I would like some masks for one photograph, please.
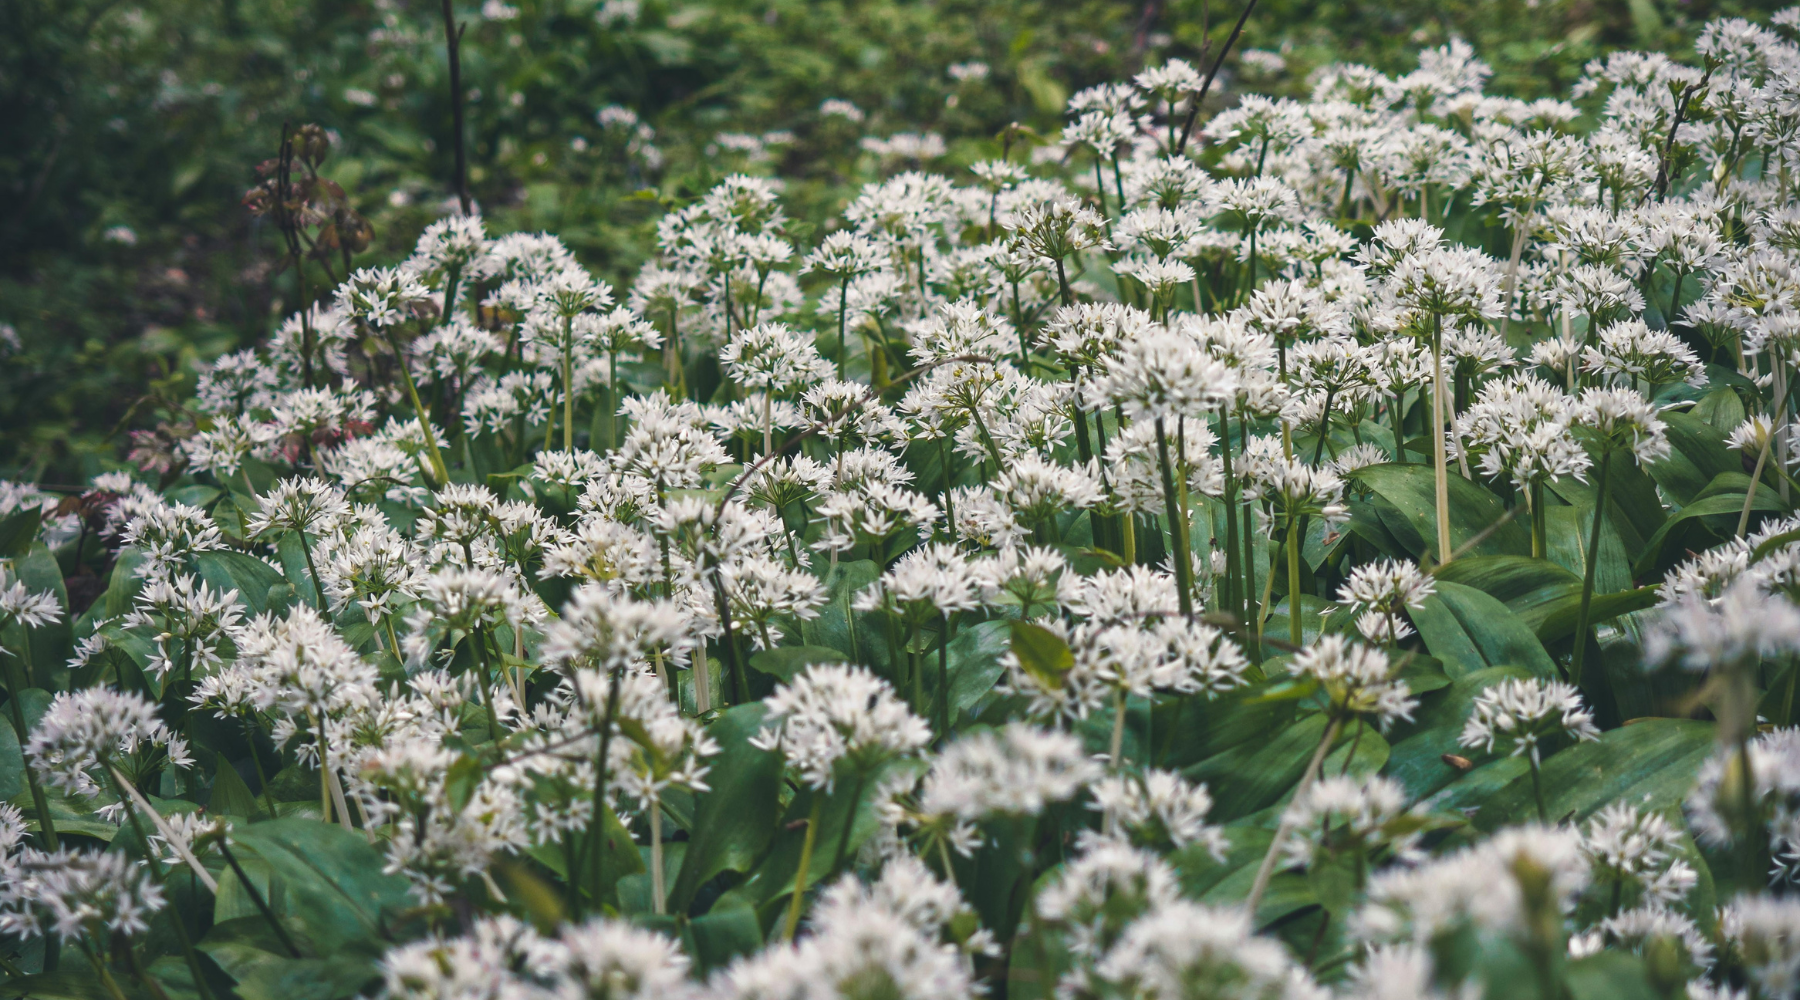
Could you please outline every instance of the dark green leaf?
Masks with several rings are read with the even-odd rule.
[[[1450,610],[1488,666],[1520,666],[1538,676],[1548,678],[1556,676],[1556,666],[1535,634],[1501,602],[1480,590],[1458,583],[1442,581],[1437,585],[1437,595]]]
[[[1422,465],[1397,465],[1389,463],[1360,468],[1351,475],[1390,503],[1405,518],[1423,545],[1436,559],[1444,556],[1437,549],[1435,481],[1432,469]],[[1448,482],[1451,545],[1459,549],[1491,528],[1507,513],[1504,504],[1490,491],[1451,472]],[[1469,551],[1467,555],[1530,554],[1529,529],[1516,518],[1500,526]],[[1414,551],[1414,557],[1424,556],[1425,551]]]
[[[285,582],[283,575],[261,560],[239,552],[221,550],[202,553],[194,558],[198,576],[219,591],[235,590],[251,614],[260,614],[269,609],[268,601],[271,589]]]
[[[26,554],[36,539],[41,520],[41,508],[33,505],[19,510],[0,519],[0,558],[15,558]]]
[[[1632,567],[1633,576],[1640,578],[1651,574],[1658,565],[1664,543],[1674,529],[1696,519],[1711,516],[1729,517],[1735,528],[1735,519],[1740,515],[1745,502],[1745,494],[1715,495],[1698,500],[1672,516],[1646,543],[1645,550],[1637,555]],[[1760,489],[1752,500],[1751,508],[1753,512],[1783,513],[1789,510],[1788,505],[1782,503],[1774,490]]]
[[[1052,689],[1061,689],[1067,674],[1073,667],[1072,653],[1062,639],[1042,626],[1018,620],[1009,620],[1011,650],[1021,667],[1037,681]]]
[[[789,683],[806,667],[812,664],[842,662],[846,660],[846,655],[833,648],[817,646],[799,646],[795,647],[778,647],[759,651],[749,658],[749,666]]]
[[[707,729],[721,749],[712,760],[707,783],[712,790],[697,796],[692,837],[682,867],[669,891],[669,910],[678,913],[686,911],[699,887],[723,871],[749,871],[764,852],[774,834],[780,808],[779,800],[782,759],[778,753],[762,750],[749,744],[761,728],[766,709],[760,703],[733,707],[722,713]]]
[[[1580,595],[1578,591],[1540,605],[1521,617],[1534,631],[1541,642],[1550,643],[1572,635],[1579,617]],[[1608,621],[1621,615],[1653,607],[1657,603],[1659,588],[1654,585],[1610,594],[1597,594],[1591,597],[1589,615],[1590,625]]]
[[[1654,718],[1603,733],[1597,741],[1579,743],[1546,759],[1541,770],[1547,813],[1554,822],[1569,815],[1578,823],[1609,802],[1624,801],[1649,812],[1676,808],[1692,786],[1696,771],[1714,749],[1715,727],[1711,722]],[[1521,775],[1494,795],[1474,820],[1483,831],[1536,818],[1536,807],[1529,775]]]
[[[234,829],[234,841],[266,862],[286,883],[291,912],[323,953],[338,956],[342,953],[378,955],[394,937],[392,928],[413,905],[405,879],[384,873],[385,858],[360,835],[334,825],[303,819],[281,819]]]

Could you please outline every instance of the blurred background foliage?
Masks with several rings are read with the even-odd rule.
[[[67,485],[115,463],[127,428],[150,421],[160,402],[187,394],[197,364],[264,336],[299,301],[292,271],[283,272],[280,232],[239,204],[260,162],[275,156],[284,124],[320,123],[334,140],[322,171],[374,225],[374,241],[354,265],[390,263],[406,253],[423,224],[445,211],[451,173],[451,113],[442,0],[4,0],[0,15],[0,477]],[[736,170],[783,176],[797,228],[824,226],[856,184],[913,164],[948,170],[999,151],[998,133],[1013,121],[1052,135],[1068,93],[1167,59],[1216,51],[1243,9],[1240,0],[673,0],[452,0],[461,23],[471,189],[492,231],[555,231],[602,277],[626,279],[651,249],[655,217]],[[1590,58],[1618,47],[1688,51],[1697,26],[1718,15],[1763,13],[1782,4],[1706,0],[1260,0],[1214,94],[1219,103],[1246,89],[1301,94],[1314,67],[1349,60],[1403,73],[1421,48],[1464,37],[1497,71],[1489,91],[1527,97],[1564,93]],[[919,160],[908,138],[871,151],[858,140],[903,134],[940,136],[944,152]],[[1287,67],[1274,73],[1245,50],[1280,53]],[[830,100],[853,103],[856,115],[821,110]]]

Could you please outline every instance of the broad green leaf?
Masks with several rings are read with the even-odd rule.
[[[1433,574],[1437,581],[1458,583],[1481,590],[1517,611],[1516,602],[1547,586],[1566,584],[1579,586],[1579,576],[1550,561],[1522,556],[1501,555],[1463,557],[1446,566],[1438,567]]]
[[[1488,666],[1520,666],[1538,676],[1548,678],[1556,676],[1556,667],[1535,634],[1500,601],[1475,588],[1448,581],[1439,581],[1436,594],[1450,610]]]
[[[683,864],[669,891],[669,911],[685,913],[699,887],[723,871],[750,871],[775,835],[778,816],[782,758],[778,753],[762,750],[749,744],[761,727],[766,709],[759,703],[728,708],[708,728],[709,735],[720,745],[720,753],[713,757],[707,783],[712,790],[697,796],[692,833]]]
[[[1585,572],[1592,528],[1591,507],[1552,506],[1546,513],[1547,554],[1552,561],[1580,579]],[[1606,593],[1628,589],[1632,581],[1627,545],[1618,534],[1614,518],[1610,515],[1602,527],[1595,569],[1596,592]]]
[[[841,562],[825,581],[828,598],[817,619],[801,623],[799,631],[802,644],[834,648],[852,663],[865,664],[892,677],[888,646],[882,615],[856,611],[852,607],[856,594],[880,577],[880,569],[872,560]]]
[[[1563,978],[1570,1000],[1660,1000],[1668,994],[1653,988],[1643,959],[1637,955],[1622,951],[1603,951],[1570,961],[1564,971]]]
[[[1215,822],[1228,822],[1262,809],[1276,802],[1297,783],[1326,731],[1326,718],[1315,712],[1266,737],[1238,746],[1182,770],[1190,780],[1206,782],[1213,795],[1214,807],[1209,815]],[[1347,738],[1341,733],[1336,740],[1341,743]]]
[[[300,819],[281,819],[234,829],[233,841],[262,858],[286,883],[290,911],[323,953],[338,956],[343,953],[378,955],[394,937],[391,929],[414,904],[403,878],[382,872],[387,860],[360,835],[335,825]]]
[[[1410,800],[1423,799],[1460,778],[1465,773],[1443,759],[1446,753],[1480,762],[1486,755],[1460,746],[1458,739],[1476,697],[1488,687],[1504,679],[1530,677],[1530,672],[1516,665],[1482,669],[1455,681],[1447,689],[1423,700],[1404,736],[1392,745],[1384,773],[1401,784]]]
[[[1432,469],[1422,465],[1397,465],[1389,463],[1361,468],[1350,474],[1386,500],[1403,515],[1437,562],[1445,555],[1437,552],[1435,481]],[[1448,481],[1451,545],[1459,549],[1495,525],[1507,513],[1504,504],[1491,491],[1452,472]],[[1496,528],[1466,555],[1530,554],[1529,529],[1516,518]],[[1424,555],[1424,551],[1414,551],[1415,557]]]
[[[41,507],[31,506],[14,512],[0,519],[0,558],[16,558],[26,554],[36,539],[42,516]]]
[[[1011,633],[1007,620],[991,620],[957,628],[947,650],[950,681],[950,693],[953,712],[976,711],[983,700],[992,695],[996,684],[1004,672],[1001,656],[1008,649]]]
[[[195,558],[196,569],[199,576],[214,588],[221,591],[236,590],[251,615],[260,614],[269,609],[268,600],[271,589],[285,582],[283,575],[261,560],[240,552],[222,550],[202,553]]]
[[[693,919],[689,924],[697,973],[704,975],[725,966],[738,957],[751,954],[761,949],[764,941],[755,910],[745,906],[731,907],[714,906],[708,913]]]
[[[1173,705],[1159,707],[1156,723],[1157,732],[1170,733],[1165,751],[1167,766],[1182,768],[1280,730],[1291,722],[1296,712],[1294,702],[1267,698],[1271,689],[1293,678],[1285,673],[1273,681],[1262,681],[1207,699],[1195,696],[1176,699]]]
[[[1745,503],[1744,494],[1719,494],[1696,501],[1672,516],[1646,543],[1644,551],[1636,555],[1632,568],[1633,577],[1641,578],[1651,575],[1659,566],[1664,544],[1675,529],[1698,519],[1711,516],[1730,518],[1732,528]],[[1775,490],[1759,489],[1751,504],[1752,512],[1785,513],[1790,508],[1781,502]],[[1757,523],[1753,517],[1751,527]]]
[[[1407,613],[1427,650],[1442,663],[1445,672],[1453,681],[1489,666],[1447,602],[1435,593],[1424,600],[1421,607],[1408,609]]]
[[[1721,472],[1742,471],[1740,461],[1724,446],[1724,434],[1703,419],[1677,411],[1665,411],[1661,415],[1671,449],[1669,456],[1648,466],[1645,470],[1677,504],[1687,505]]]
[[[1009,620],[1011,650],[1023,670],[1048,688],[1061,690],[1068,673],[1073,667],[1073,658],[1070,649],[1062,639],[1042,626],[1018,620]]]
[[[104,615],[109,618],[116,618],[130,611],[134,597],[142,586],[142,580],[135,574],[145,560],[142,552],[132,547],[124,547],[119,553],[110,575],[108,589],[97,605],[105,608]]]
[[[1579,619],[1580,592],[1576,590],[1555,600],[1544,603],[1520,616],[1544,643],[1554,642],[1572,635]],[[1590,600],[1589,619],[1591,625],[1608,621],[1621,615],[1654,607],[1658,599],[1659,587],[1648,586],[1616,593],[1594,595]]]
[[[65,949],[63,963],[56,971],[0,980],[0,999],[27,998],[34,1000],[116,1000],[75,947]],[[126,973],[114,972],[114,981],[126,1000],[152,1000],[150,996]]]
[[[1676,808],[1691,788],[1698,769],[1714,749],[1715,725],[1709,722],[1654,717],[1604,733],[1596,741],[1581,743],[1548,757],[1542,765],[1542,782],[1547,812],[1553,822],[1569,816],[1578,823],[1609,802],[1626,801],[1648,812]],[[1523,774],[1494,795],[1474,819],[1482,831],[1537,818],[1530,776]]]
[[[1614,530],[1628,551],[1636,551],[1647,537],[1660,527],[1668,515],[1656,493],[1656,484],[1622,452],[1613,459],[1608,474],[1607,525]],[[1598,481],[1585,482],[1571,477],[1552,480],[1549,489],[1572,506],[1591,510],[1598,498]]]
[[[222,754],[216,754],[217,770],[208,799],[207,810],[210,814],[231,816],[252,819],[260,817],[266,813],[229,760]],[[5,751],[0,748],[0,761]]]
[[[796,646],[792,647],[778,647],[759,651],[749,658],[749,666],[784,682],[790,682],[806,667],[812,664],[842,662],[846,659],[845,654],[833,648],[818,646]]]

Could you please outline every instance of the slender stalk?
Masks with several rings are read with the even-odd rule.
[[[1772,434],[1762,443],[1736,528],[1734,537],[1740,538],[1744,536],[1758,486],[1769,455],[1772,438]]]
[[[30,738],[23,712],[21,694],[28,687],[17,659],[0,653],[0,658],[6,665],[9,711],[19,744],[24,745]],[[49,808],[47,798],[39,781],[36,768],[28,766],[24,769],[39,824],[39,837],[49,851],[56,851],[61,847]],[[25,641],[29,644],[30,637],[27,631]]]
[[[438,447],[428,413],[420,401],[406,358],[394,334],[392,326],[385,329],[388,342],[395,355],[402,384],[412,408],[421,425],[421,433],[425,443],[433,485],[441,486],[449,482],[448,471]]]
[[[1258,906],[1274,873],[1274,867],[1284,841],[1293,828],[1291,822],[1284,816],[1274,835],[1256,874],[1250,893],[1246,900],[1246,912],[1253,924]],[[1304,795],[1317,777],[1324,759],[1341,726],[1342,719],[1332,718],[1328,723],[1323,735],[1294,793],[1296,799]]]
[[[1180,610],[1184,617],[1192,618],[1192,567],[1187,541],[1186,520],[1179,508],[1169,455],[1167,438],[1163,417],[1157,416],[1154,421],[1160,471],[1165,501],[1166,515],[1169,519],[1171,540],[1174,551],[1174,563]]]
[[[1533,751],[1529,759],[1533,791],[1538,819],[1541,824],[1548,824],[1547,812],[1541,780],[1541,766],[1537,754]]]
[[[143,829],[138,803],[143,799],[109,762],[102,762],[119,798],[124,801],[128,817],[139,842],[143,846],[145,859],[156,882],[162,884],[166,882],[166,874],[156,852],[150,846]],[[214,994],[205,979],[202,967],[181,915],[177,913],[170,922],[194,981],[195,987],[202,1000],[215,1000]],[[216,886],[207,875],[208,888],[216,893]],[[165,831],[164,837],[174,843],[172,836]]]
[[[621,687],[621,674],[618,668],[610,666],[608,691],[603,711],[601,728],[595,762],[595,787],[589,829],[592,868],[588,874],[598,878],[604,861],[605,828],[604,824],[605,796],[607,776],[607,763]],[[579,885],[580,881],[575,871],[570,871],[571,884]],[[577,890],[573,897],[579,902],[580,896]],[[595,904],[600,903],[596,895]]]
[[[842,869],[848,854],[848,847],[854,828],[857,814],[868,775],[859,771],[852,788],[850,811],[841,833],[835,854],[831,871],[836,872]]]
[[[1111,734],[1109,756],[1108,760],[1111,767],[1116,770],[1122,769],[1124,765],[1122,757],[1122,743],[1126,718],[1126,695],[1124,687],[1116,687],[1114,693],[1114,723]]]
[[[1434,391],[1432,405],[1433,421],[1430,433],[1433,448],[1437,539],[1438,544],[1437,559],[1439,565],[1449,563],[1453,553],[1450,531],[1447,464],[1444,431],[1445,388],[1441,351],[1441,315],[1433,313],[1432,351]]]
[[[1570,683],[1579,688],[1582,678],[1583,663],[1585,656],[1591,601],[1593,593],[1598,550],[1608,497],[1609,475],[1612,453],[1610,448],[1603,456],[1598,477],[1598,493],[1586,556],[1581,595],[1575,634],[1575,646],[1570,669]]]
[[[306,565],[315,590],[315,607],[321,610],[325,609],[326,596],[312,553],[307,533],[303,528],[297,531],[300,538]]]
[[[572,317],[564,316],[563,321],[561,371],[564,399],[563,440],[563,452],[573,452],[574,417],[574,395],[572,357],[573,353],[572,332]]]
[[[948,668],[948,647],[952,633],[952,614],[946,611],[940,611],[940,634],[938,656],[938,679],[937,703],[939,718],[939,730],[940,738],[948,738],[951,724],[951,707]]]
[[[104,963],[98,957],[84,938],[81,942],[82,948],[99,978],[108,996],[114,1000],[127,1000],[116,981]]]
[[[798,868],[794,877],[794,887],[784,925],[783,941],[793,941],[803,906],[803,901],[824,799],[822,791],[814,790],[812,803],[809,815]]]
[[[463,216],[469,216],[473,210],[467,187],[467,172],[464,129],[463,97],[460,72],[460,42],[464,28],[455,25],[451,0],[443,0],[442,5],[447,49],[453,118],[453,136],[455,160],[455,187]]]
[[[231,851],[226,840],[220,839],[219,845],[222,855],[244,889],[281,944],[294,959],[303,958],[302,954],[265,900],[261,892],[251,880]]]
[[[845,372],[847,348],[846,328],[847,322],[847,291],[850,280],[850,272],[845,272],[841,279],[840,288],[840,304],[838,312],[838,329],[837,376],[840,381],[845,380]]]

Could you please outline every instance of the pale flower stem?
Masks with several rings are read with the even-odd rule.
[[[795,934],[803,907],[804,896],[824,800],[823,791],[815,789],[798,867],[794,879],[794,887],[783,930],[783,940],[792,942]]]
[[[1504,339],[1508,326],[1513,305],[1518,270],[1528,235],[1528,230],[1522,222],[1515,226],[1512,248],[1503,282],[1501,319],[1499,329],[1500,338]]]
[[[1123,769],[1122,752],[1122,740],[1124,732],[1126,715],[1126,694],[1124,688],[1115,688],[1114,701],[1114,723],[1111,735],[1109,761],[1114,770]]]
[[[1433,446],[1437,535],[1438,547],[1437,557],[1439,566],[1448,563],[1452,556],[1449,511],[1447,458],[1444,437],[1444,400],[1445,391],[1440,344],[1440,330],[1441,318],[1434,313],[1432,345],[1434,387],[1433,398],[1433,420],[1430,434]]]
[[[1779,468],[1785,469],[1789,467],[1791,457],[1789,437],[1785,424],[1788,390],[1787,366],[1784,360],[1772,351],[1770,360],[1774,375],[1775,403],[1773,425],[1773,435]],[[1784,503],[1789,499],[1789,487],[1785,478],[1780,478],[1777,485],[1779,494]]]
[[[344,792],[334,766],[325,766],[324,771],[326,782],[330,792],[339,823],[345,830],[354,832],[355,828],[351,819]],[[322,755],[322,764],[326,763]]]
[[[448,471],[438,447],[427,410],[422,405],[404,353],[389,328],[387,339],[396,356],[398,368],[404,390],[420,424],[430,466],[432,485],[443,486],[449,482]]]
[[[1535,751],[1530,754],[1530,770],[1537,814],[1540,823],[1548,825],[1547,811],[1543,793],[1541,777],[1541,768],[1537,753]]]
[[[1745,533],[1759,483],[1769,455],[1772,437],[1766,437],[1761,446],[1734,535],[1737,538],[1742,538]]]
[[[1257,908],[1274,872],[1274,868],[1284,841],[1291,830],[1291,823],[1284,816],[1259,867],[1250,892],[1246,900],[1246,912],[1253,925]],[[1315,751],[1294,793],[1295,800],[1304,795],[1318,776],[1323,762],[1341,726],[1341,719],[1333,718],[1329,722]]]
[[[1582,677],[1591,602],[1595,583],[1595,575],[1599,544],[1608,496],[1608,482],[1612,453],[1609,449],[1603,456],[1597,479],[1597,498],[1587,551],[1575,636],[1575,645],[1570,668],[1569,682],[1579,689]]]
[[[188,846],[167,824],[163,818],[124,775],[113,764],[107,765],[116,786],[131,800],[135,809],[148,817],[161,836],[208,890],[216,894],[218,889],[217,882],[192,853]]]

